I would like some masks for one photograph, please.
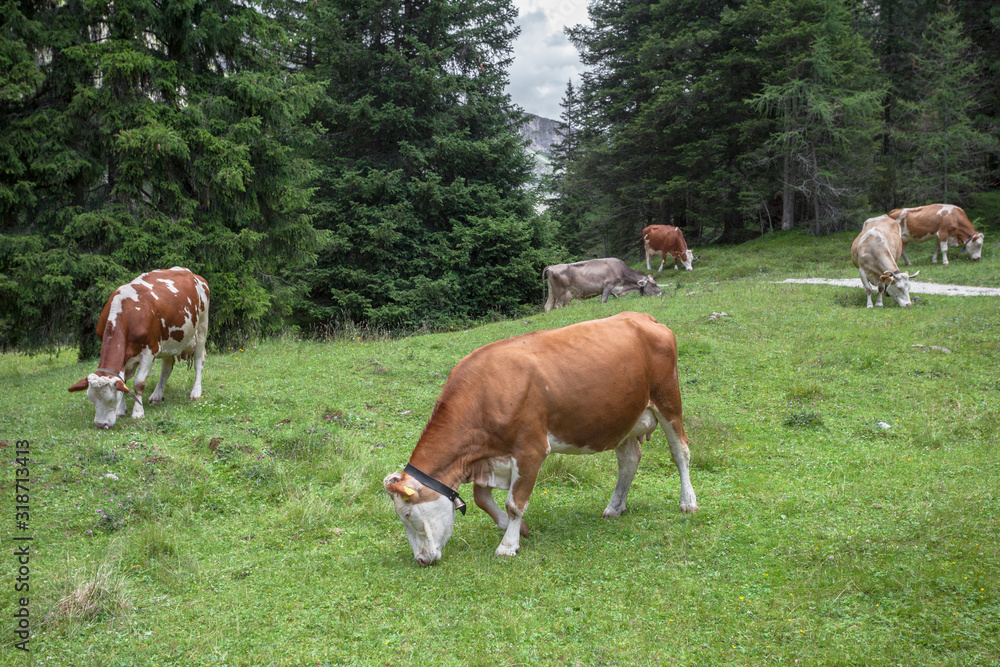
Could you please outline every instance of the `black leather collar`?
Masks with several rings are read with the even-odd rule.
[[[466,512],[466,505],[456,490],[452,489],[408,463],[404,469],[405,472],[433,490],[446,497],[453,502],[457,499],[458,503],[456,507],[464,516]]]

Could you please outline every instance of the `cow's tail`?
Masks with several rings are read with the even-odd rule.
[[[545,307],[548,306],[549,294],[548,283],[549,267],[547,266],[542,270],[543,294],[543,308],[544,312],[548,312],[549,308]]]

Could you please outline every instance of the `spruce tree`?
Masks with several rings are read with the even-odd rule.
[[[318,265],[308,274],[311,301],[298,315],[308,327],[348,320],[389,328],[439,326],[495,312],[512,313],[542,297],[540,276],[551,239],[543,220],[534,212],[531,163],[516,131],[523,118],[505,93],[516,11],[509,0],[456,0],[333,0],[316,4],[309,19],[315,78],[326,83],[325,95],[313,118],[326,131],[314,155],[322,170],[317,193],[317,225],[326,235]]]
[[[931,18],[918,50],[913,54],[912,63],[915,92],[909,99],[899,99],[900,117],[896,137],[900,145],[899,158],[903,166],[899,191],[903,200],[913,205],[934,202],[957,202],[983,183],[988,155],[997,148],[997,139],[977,128],[974,117],[982,81],[979,62],[971,53],[972,44],[954,10],[948,5]]]
[[[885,93],[868,44],[856,30],[845,0],[774,0],[763,4],[775,19],[771,30],[763,36],[759,47],[773,67],[761,92],[751,97],[756,109],[774,118],[775,123],[767,146],[773,159],[782,163],[783,209],[782,229],[792,227],[792,214],[799,210],[794,200],[800,193],[805,200],[806,219],[811,219],[814,234],[845,228],[867,209],[866,191],[874,170],[875,140],[881,130],[881,102]]]
[[[314,93],[301,78],[282,67],[290,37],[256,6],[222,0],[150,3],[139,0],[88,3],[68,2],[5,3],[4,12],[13,18],[0,49],[21,64],[6,75],[0,102],[0,324],[0,347],[79,341],[83,352],[94,351],[96,318],[113,288],[143,271],[181,264],[207,277],[212,290],[211,339],[216,345],[281,326],[282,297],[294,289],[290,272],[310,261],[315,241],[306,206],[312,169],[292,151],[310,138],[302,123]]]

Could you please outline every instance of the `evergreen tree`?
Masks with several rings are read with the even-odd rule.
[[[919,203],[959,201],[983,182],[987,155],[998,147],[996,139],[976,128],[973,115],[979,105],[977,92],[981,81],[979,64],[970,52],[972,45],[955,11],[948,6],[931,18],[919,49],[913,54],[912,63],[917,90],[914,96],[899,100],[901,118],[896,135],[901,146],[900,157],[904,165],[902,182],[899,191],[904,201]]]
[[[844,0],[767,1],[767,11],[775,18],[772,30],[761,39],[760,47],[774,66],[761,92],[752,98],[755,108],[774,117],[776,122],[768,146],[771,155],[782,164],[783,208],[782,229],[792,228],[796,193],[804,196],[815,234],[845,227],[867,207],[866,190],[874,169],[875,141],[881,129],[881,104],[884,94],[868,43],[857,33]]]
[[[314,155],[323,170],[317,194],[317,225],[326,232],[326,243],[316,268],[308,274],[311,302],[299,313],[303,322],[311,326],[347,320],[394,328],[445,324],[492,312],[515,313],[524,303],[540,301],[540,275],[551,240],[547,227],[534,211],[534,195],[529,188],[532,165],[516,131],[523,118],[505,93],[516,11],[509,0],[455,0],[332,0],[316,4],[309,20],[316,78],[329,83],[314,118],[325,127],[325,137]]]
[[[593,26],[577,27],[569,32],[590,70],[584,76],[580,103],[589,110],[583,118],[581,157],[567,169],[582,190],[601,194],[604,215],[595,218],[598,224],[613,220],[612,251],[619,253],[641,250],[640,231],[647,223],[674,224],[685,228],[689,237],[718,236],[731,241],[741,239],[747,210],[760,208],[757,202],[748,207],[744,189],[753,176],[747,169],[747,156],[761,131],[751,124],[754,115],[746,99],[760,88],[761,72],[754,46],[760,35],[762,20],[741,11],[742,3],[693,1],[656,3],[633,0],[603,0],[590,5]]]
[[[582,255],[588,243],[581,233],[587,226],[588,212],[593,209],[593,194],[586,183],[581,183],[570,169],[581,157],[581,106],[573,82],[569,80],[561,103],[560,125],[557,131],[558,140],[552,145],[552,174],[544,184],[549,195],[548,203],[550,212],[559,222],[558,235],[571,255]]]
[[[282,295],[293,285],[289,272],[311,261],[314,233],[306,211],[311,166],[292,151],[309,138],[301,122],[315,93],[299,77],[281,69],[289,37],[264,13],[250,5],[222,0],[199,2],[116,0],[112,2],[68,2],[4,3],[5,18],[12,17],[0,51],[19,65],[6,74],[0,102],[0,312],[0,346],[8,349],[78,339],[83,354],[95,348],[94,324],[112,288],[149,269],[183,265],[207,277],[212,290],[211,339],[217,344],[281,326]]]

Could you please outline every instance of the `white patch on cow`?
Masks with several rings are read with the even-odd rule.
[[[116,390],[115,385],[119,378],[100,375],[93,373],[88,375],[87,397],[95,406],[96,410],[94,422],[97,426],[107,428],[114,426],[118,416],[124,414],[123,398],[124,394]]]
[[[956,205],[948,204],[942,204],[937,212],[937,215],[942,216],[946,216],[951,214],[957,207]]]
[[[179,290],[176,288],[173,280],[160,278],[158,282],[165,284],[168,290],[175,294],[179,293]]]
[[[164,333],[159,343],[159,356],[166,355],[179,356],[191,349],[194,343],[195,331],[195,327],[191,317],[186,317],[181,327],[169,327]],[[182,337],[180,342],[170,335],[178,331],[182,332]]]
[[[134,287],[129,283],[118,288],[117,292],[111,302],[107,324],[113,327],[117,320],[118,315],[123,311],[123,301],[127,299],[138,302],[139,298],[138,294]]]
[[[547,437],[549,452],[561,454],[584,455],[594,454],[598,451],[589,448],[576,446],[562,441],[552,433],[548,433]]]
[[[166,322],[164,318],[161,318],[161,327],[166,328]]]
[[[475,483],[481,486],[506,490],[511,488],[513,482],[517,477],[517,467],[516,460],[509,456],[505,457],[492,457],[487,461],[489,472],[486,476],[476,475]]]
[[[452,534],[455,520],[455,505],[442,495],[431,501],[420,503],[410,503],[397,494],[391,494],[397,514],[403,523],[406,534],[417,563],[424,566],[432,564],[441,558],[443,548]],[[385,484],[390,483],[396,473],[386,478]]]
[[[132,281],[130,284],[135,285],[140,285],[146,288],[149,292],[153,298],[158,300],[159,298],[155,293],[153,284],[146,281],[145,278],[148,274],[144,273]]]
[[[984,235],[981,233],[977,233],[973,238],[966,243],[965,249],[971,260],[980,260],[984,241]]]
[[[678,257],[684,269],[688,271],[692,271],[693,269],[692,265],[693,261],[693,252],[689,249],[684,252],[682,256]],[[676,261],[675,263],[675,269],[677,268]]]

